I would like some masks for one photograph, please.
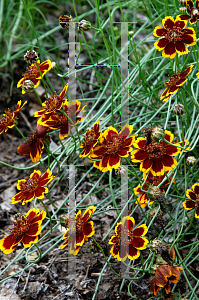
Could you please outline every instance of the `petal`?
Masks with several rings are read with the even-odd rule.
[[[115,258],[119,261],[121,261],[120,255],[119,250],[120,252],[120,246],[115,245],[113,246],[112,247],[110,251],[110,252],[114,258]]]
[[[143,250],[147,248],[147,245],[149,241],[145,238],[141,237],[134,237],[131,243],[134,248],[141,250]]]
[[[128,147],[132,145],[133,145],[134,141],[135,141],[135,137],[133,136],[130,137],[125,139],[122,145],[122,147]]]
[[[39,212],[39,209],[38,209],[32,208],[34,209],[30,209],[26,214],[26,218],[27,217],[29,223],[31,223],[32,220],[36,217]]]
[[[155,176],[159,176],[164,174],[164,166],[162,161],[160,160],[162,159],[158,159],[154,161],[153,162],[152,166],[150,170],[153,175]]]
[[[25,192],[24,194],[24,198],[22,204],[23,205],[25,205],[26,202],[29,202],[33,200],[35,196],[35,192],[33,191],[31,192]]]
[[[8,254],[9,254],[15,250],[17,246],[18,243],[21,241],[19,239],[17,245],[16,243],[16,237],[15,239],[13,235],[9,235],[0,240],[0,249],[3,253]]]
[[[175,158],[171,157],[171,156],[164,154],[162,157],[162,162],[163,164],[166,168],[166,170],[170,170],[174,168],[176,168],[174,167],[178,165],[178,164]],[[162,173],[161,175],[163,175]]]
[[[115,236],[112,236],[108,243],[111,244],[115,244],[118,240],[118,236],[117,235],[113,235]]]
[[[128,137],[131,133],[133,129],[133,126],[131,125],[125,124],[127,125],[124,125],[119,134],[119,136],[126,137]]]
[[[41,176],[38,182],[38,186],[40,186],[40,187],[45,185],[49,183],[55,176],[52,176],[52,170],[51,172],[48,168],[45,173]]]
[[[197,22],[198,18],[198,16],[194,16],[190,19],[189,20],[190,25],[192,25]]]
[[[93,206],[89,206],[84,213],[82,217],[83,223],[84,224],[88,221],[91,216],[92,216],[96,209],[97,208]]]
[[[167,295],[168,294],[171,292],[171,287],[169,281],[168,281],[164,287]]]
[[[101,171],[105,172],[109,170],[111,170],[111,166],[110,168],[108,164],[109,156],[110,155],[105,155],[100,162],[99,166]]]
[[[51,61],[49,60],[44,61],[41,65],[40,63],[39,68],[40,69],[43,76],[51,69]]]
[[[169,131],[165,130],[165,137],[164,138],[171,143],[173,141],[174,137],[174,135]],[[167,143],[166,145],[168,145]]]
[[[40,234],[41,232],[41,227],[38,222],[37,223],[31,224],[28,231],[27,230],[26,235],[31,236],[36,236]]]
[[[25,195],[24,194],[26,193],[22,192],[20,192],[17,194],[13,197],[12,196],[12,200],[10,202],[13,204],[15,204],[23,200]]]
[[[192,0],[186,0],[186,5],[189,10],[190,10],[194,7],[193,2]]]
[[[170,88],[166,88],[163,92],[160,97],[160,100],[162,100],[165,96],[169,94],[169,92]]]
[[[153,164],[153,161],[147,157],[140,165],[140,171],[147,172],[149,171]]]
[[[188,49],[184,43],[185,43],[184,39],[181,41],[177,41],[175,45],[176,49],[176,52],[181,55],[188,54]]]
[[[197,183],[193,185],[192,188],[195,194],[199,195],[199,183]]]
[[[146,151],[138,149],[139,150],[135,150],[131,152],[131,158],[132,162],[140,162],[146,160],[148,157],[148,155]]]
[[[179,28],[182,29],[187,25],[187,21],[183,20],[181,20],[177,17],[175,22],[175,26],[177,27],[181,27]]]
[[[32,215],[36,212],[31,212],[30,217],[29,223],[33,224],[37,222],[39,222],[41,225],[42,220],[45,219],[46,215],[46,212],[42,210],[38,215],[39,210],[40,209],[36,210],[37,212],[38,213],[34,216]],[[27,215],[31,210],[26,214],[26,218],[27,216]]]
[[[93,221],[91,221],[89,222],[85,224],[84,224],[83,228],[83,232],[86,237],[90,237],[94,235],[95,231],[94,226],[92,225],[94,225]]]
[[[132,260],[133,260],[137,259],[140,255],[140,251],[138,249],[134,248],[132,244],[129,244],[129,251],[128,258]]]
[[[17,153],[21,155],[30,155],[31,146],[30,143],[25,144],[21,145],[17,148]]]
[[[190,46],[192,46],[196,44],[196,35],[192,35],[184,34],[182,37],[182,42],[189,45]],[[187,51],[186,54],[188,53]]]
[[[138,138],[133,142],[133,146],[139,149],[144,150],[145,150],[146,144],[146,142],[147,138],[140,137]]]
[[[110,168],[115,168],[117,169],[119,167],[120,163],[120,156],[117,154],[111,154],[109,155],[108,156],[108,166],[112,167]]]
[[[166,151],[166,155],[172,156],[176,156],[177,154],[181,152],[180,148],[164,143],[166,144],[166,149],[167,147]],[[175,145],[178,146],[178,144]]]
[[[193,209],[194,207],[195,209],[195,205],[196,205],[194,201],[190,200],[187,200],[183,202],[183,205],[184,209],[189,210]]]
[[[174,20],[173,17],[169,16],[165,17],[162,21],[162,23],[164,27],[169,29],[173,29],[174,24]]]
[[[137,227],[137,228],[133,230],[133,235],[136,236],[141,236],[146,235],[147,231],[148,233],[148,229],[146,225],[147,224],[143,224]]]
[[[122,222],[122,226],[127,227],[125,228],[129,228],[129,230],[133,229],[134,225],[135,225],[135,221],[133,217],[125,216],[124,218],[123,216]]]
[[[130,147],[125,147],[127,148],[122,148],[116,153],[121,157],[128,157],[129,156],[129,152],[133,149]]]
[[[30,247],[32,243],[36,243],[38,240],[38,236],[31,236],[25,235],[22,239],[23,246],[26,248]]]
[[[59,95],[59,96],[62,101],[65,96],[66,92],[68,88],[68,84],[66,84],[63,89],[62,91]]]
[[[162,54],[163,57],[172,59],[176,56],[176,52],[175,45],[173,42],[169,42],[163,51]]]
[[[46,187],[38,187],[35,191],[35,197],[39,199],[43,199],[44,197],[44,193],[48,193],[48,188]]]
[[[155,284],[155,277],[151,280],[150,285],[150,291],[154,293],[154,294],[156,297],[159,290],[161,288],[159,287]]]
[[[169,42],[166,38],[162,38],[158,40],[154,43],[154,47],[159,51],[162,51],[167,46]]]
[[[188,189],[187,189],[186,193],[186,197],[190,199],[195,201],[197,199],[196,195],[192,190]]]
[[[177,88],[178,87],[183,85],[188,79],[186,78],[182,79],[179,79],[176,83]]]
[[[165,35],[167,32],[168,31],[164,28],[160,26],[159,26],[155,27],[155,28],[153,32],[153,35],[157,37],[160,37],[165,36]]]
[[[141,190],[141,185],[138,185],[137,187],[133,189],[135,195],[137,195],[143,193]]]
[[[195,212],[195,218],[199,218],[199,208],[198,206]]]
[[[178,16],[180,20],[189,20],[190,18],[190,16],[188,15],[180,15]]]
[[[78,246],[82,246],[84,243],[85,242],[84,235],[83,231],[79,232],[81,233],[76,234],[76,245]],[[69,240],[70,238],[70,233],[69,235]]]

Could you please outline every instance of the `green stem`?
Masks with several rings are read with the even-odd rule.
[[[52,222],[51,215],[43,201],[40,199],[39,200],[45,209],[49,217],[50,221],[51,234],[53,232],[52,229]]]
[[[27,251],[25,255],[25,258],[28,263],[35,263],[39,262],[42,256],[42,253],[40,249],[36,243],[32,245]],[[35,246],[36,247],[39,253],[39,258],[37,260],[33,261],[28,260],[28,255],[29,251]]]
[[[15,123],[15,127],[20,134],[22,136],[26,143],[28,143],[27,139],[26,139],[20,130]]]
[[[112,169],[109,174],[109,182],[110,190],[112,198],[113,203],[115,208],[116,208],[118,215],[120,215],[120,211],[118,209],[114,195],[112,185]]]

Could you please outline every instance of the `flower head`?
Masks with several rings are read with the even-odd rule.
[[[113,245],[110,251],[111,254],[119,261],[125,261],[127,257],[132,260],[137,259],[140,255],[140,250],[143,250],[147,248],[148,241],[147,239],[143,237],[148,231],[146,224],[143,224],[134,229],[135,223],[135,221],[133,217],[125,216],[127,217],[123,217],[122,222],[117,223],[116,227],[115,228],[115,235],[111,237],[110,241],[109,239],[109,244]]]
[[[18,88],[22,86],[24,81],[27,80],[29,80],[33,82],[34,84],[34,88],[35,88],[39,85],[40,81],[40,80],[51,68],[51,61],[49,60],[47,60],[40,64],[40,62],[38,59],[37,64],[35,63],[30,66],[26,68],[26,72],[22,75],[23,78],[18,82],[17,87]],[[22,90],[22,94],[24,94],[27,92],[24,90]],[[42,76],[40,75],[42,74]],[[41,71],[41,74],[40,73]]]
[[[180,153],[180,148],[176,148],[180,145],[178,143],[174,143],[175,147],[163,141],[158,142],[160,143],[152,142],[146,146],[146,138],[140,137],[132,144],[138,149],[131,152],[131,158],[132,162],[141,162],[140,170],[146,173],[150,170],[153,176],[159,176],[164,175],[164,172],[171,170],[178,165],[177,161],[173,157]],[[172,143],[174,137],[174,136],[171,132],[166,130],[164,139],[165,138],[168,142]]]
[[[192,0],[188,0],[186,1],[187,13],[189,14],[185,15],[180,15],[177,17],[181,20],[189,20],[189,23],[192,25],[197,22],[197,21],[199,17],[199,1],[197,0],[195,1],[196,7],[195,9],[193,3],[193,1]]]
[[[80,144],[80,148],[83,148],[83,150],[81,154],[78,156],[83,157],[89,156],[88,155],[91,151],[93,147],[97,144],[98,140],[99,139],[102,132],[101,130],[100,132],[100,121],[97,121],[92,128],[87,130],[85,134],[84,139],[81,145]]]
[[[44,127],[39,125],[38,126],[39,130],[37,130],[30,135],[28,139],[28,143],[20,145],[17,149],[18,154],[23,155],[29,155],[33,162],[36,162],[40,160],[44,149],[45,144],[46,142],[46,144],[50,142],[50,138],[46,133],[47,130],[43,130]]]
[[[165,174],[160,176],[154,176],[149,170],[149,173],[145,183],[142,187],[142,189],[141,190],[141,185],[139,185],[135,188],[133,189],[135,194],[135,195],[139,195],[138,200],[137,198],[136,204],[139,204],[143,208],[147,206],[148,203],[148,201],[150,206],[154,201],[152,201],[150,200],[148,194],[144,191],[148,191],[153,185],[153,187],[157,187],[162,181],[165,177]],[[161,187],[160,186],[160,191],[164,193],[164,189],[163,188],[168,185],[169,185],[169,181],[167,179]],[[146,173],[143,174],[144,180],[146,177]]]
[[[42,104],[43,109],[39,111],[34,114],[35,117],[40,117],[40,119],[38,122],[39,124],[49,119],[54,112],[61,109],[64,104],[67,104],[67,99],[64,99],[66,92],[68,88],[68,84],[66,84],[62,91],[59,95],[56,95],[56,92],[54,92],[54,95],[49,95],[49,96],[46,101]]]
[[[78,122],[83,120],[85,118],[81,117],[78,117],[79,113],[87,106],[83,106],[80,110],[81,102],[77,100],[73,101],[74,102],[64,104],[63,106],[63,110],[66,115],[65,115],[61,113],[53,113],[50,118],[44,121],[39,120],[39,124],[43,126],[47,127],[50,129],[60,129],[59,134],[60,139],[63,139],[69,135],[70,131],[70,127],[74,124],[76,125]],[[71,123],[70,119],[71,120],[73,121]]]
[[[30,247],[32,243],[36,243],[38,240],[38,236],[41,232],[41,225],[43,220],[46,216],[46,212],[42,210],[39,214],[39,209],[37,209],[33,208],[26,213],[26,216],[19,213],[15,215],[15,222],[12,222],[13,228],[11,229],[9,228],[11,232],[11,234],[7,236],[0,240],[0,249],[3,253],[8,254],[12,253],[16,248],[19,242],[22,241],[24,247],[26,248]]]
[[[1,119],[0,120],[0,134],[4,132],[3,131],[7,132],[8,128],[12,128],[14,127],[16,123],[17,115],[23,107],[27,102],[26,100],[22,106],[21,105],[21,101],[22,100],[18,101],[16,109],[13,113],[10,109],[9,107],[7,112],[6,110]]]
[[[112,170],[113,168],[117,169],[120,165],[121,157],[128,157],[130,151],[132,151],[131,145],[132,145],[135,138],[136,137],[132,136],[128,137],[131,133],[133,129],[133,125],[125,125],[119,133],[116,129],[112,127],[108,127],[105,131],[105,132],[101,134],[100,141],[101,145],[99,146],[94,147],[90,155],[89,154],[89,158],[94,159],[100,159],[100,161],[98,161],[94,162],[94,166],[104,172]]]
[[[150,284],[150,288],[151,292],[153,292],[156,297],[158,292],[160,288],[160,287],[164,287],[167,294],[169,294],[171,291],[171,287],[169,281],[175,283],[176,283],[179,281],[180,277],[180,271],[183,270],[181,267],[176,267],[168,265],[163,265],[158,267],[152,280]]]
[[[190,74],[193,69],[194,65],[190,65],[187,69],[180,73],[174,73],[171,77],[170,75],[170,79],[167,83],[166,81],[165,84],[167,87],[163,92],[161,96],[160,95],[160,100],[164,99],[163,100],[163,102],[165,102],[170,98],[172,94],[175,94],[182,85],[189,79],[185,78]]]
[[[54,176],[52,176],[52,173],[48,168],[45,173],[41,176],[41,171],[37,170],[34,170],[34,172],[28,178],[20,180],[18,180],[17,189],[21,191],[15,195],[12,199],[11,203],[14,204],[19,203],[17,202],[23,201],[22,205],[34,199],[34,197],[39,198],[37,199],[42,199],[44,198],[44,194],[48,193],[48,188],[44,186],[46,185],[53,180]]]
[[[190,27],[184,29],[187,23],[187,21],[182,21],[177,18],[176,18],[175,22],[174,19],[170,16],[165,18],[162,21],[163,27],[159,26],[156,27],[153,32],[154,36],[162,38],[157,41],[156,41],[154,45],[155,47],[158,51],[162,51],[163,49],[162,56],[164,57],[173,59],[176,55],[176,53],[181,54],[181,55],[188,54],[188,49],[185,44],[192,46],[196,44],[196,35],[194,29]]]
[[[24,56],[24,60],[28,63],[31,64],[33,64],[37,62],[39,58],[37,53],[33,50],[28,50]]]
[[[63,236],[63,240],[66,239],[66,241],[59,247],[62,249],[71,243],[69,253],[74,255],[78,254],[80,247],[85,243],[83,242],[88,241],[88,238],[92,236],[95,232],[93,225],[93,221],[88,221],[97,208],[93,206],[89,206],[86,210],[83,215],[82,217],[81,215],[81,211],[79,210],[74,219],[69,218],[68,223],[69,228],[67,229],[65,234]]]
[[[195,218],[198,218],[199,220],[199,183],[197,183],[192,186],[193,191],[189,189],[186,192],[186,197],[190,199],[183,202],[183,206],[186,210],[190,210],[194,208],[196,208],[195,214]]]

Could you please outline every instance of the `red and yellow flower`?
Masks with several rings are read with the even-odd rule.
[[[34,170],[34,171],[29,177],[29,178],[18,180],[17,189],[21,191],[18,193],[13,197],[12,198],[11,203],[14,204],[19,203],[17,202],[23,201],[22,204],[23,205],[28,202],[34,199],[34,197],[39,198],[37,199],[42,199],[44,198],[44,194],[48,193],[48,188],[44,186],[46,185],[53,180],[54,176],[52,176],[52,173],[48,168],[45,173],[41,176],[41,171],[39,170]]]
[[[78,156],[83,157],[84,157],[88,156],[92,149],[97,143],[99,139],[102,132],[101,130],[100,132],[100,121],[97,121],[92,128],[87,130],[82,143],[80,146],[80,148],[83,148],[83,150],[81,154]]]
[[[162,56],[164,57],[173,59],[176,55],[176,53],[177,53],[181,55],[188,54],[188,49],[185,44],[192,46],[196,44],[196,35],[194,29],[190,27],[184,28],[186,26],[187,22],[188,21],[183,21],[178,18],[178,16],[174,21],[173,17],[169,16],[165,17],[162,21],[163,27],[159,26],[155,27],[154,32],[153,30],[153,35],[157,37],[161,37],[162,38],[157,41],[156,41],[154,45],[155,47],[158,51],[162,51]]]
[[[194,8],[193,1],[191,0],[186,0],[186,4],[187,10],[188,15],[180,15],[178,16],[180,20],[189,20],[189,23],[192,25],[197,22],[197,21],[199,17],[199,0],[195,0],[196,8]]]
[[[62,249],[66,247],[67,245],[71,243],[69,253],[75,255],[77,255],[79,251],[81,246],[83,245],[85,241],[88,241],[88,238],[94,235],[95,231],[94,227],[93,226],[93,221],[88,221],[95,211],[97,207],[91,206],[86,209],[82,217],[81,215],[81,211],[80,209],[76,215],[75,219],[69,218],[68,223],[69,228],[68,228],[63,236],[62,240],[66,239],[66,241],[59,247]]]
[[[173,156],[176,156],[182,149],[178,148],[179,144],[177,143],[173,143],[175,146],[169,144],[164,141],[156,142],[151,142],[150,144],[146,145],[147,138],[139,137],[135,142],[134,140],[133,145],[138,149],[131,152],[131,160],[136,163],[141,162],[140,166],[140,170],[146,173],[150,170],[154,176],[159,176],[164,175],[164,172],[172,170],[178,164],[176,160]],[[164,139],[171,143],[173,142],[174,136],[171,132],[166,130]]]
[[[156,297],[158,292],[160,288],[160,287],[164,287],[166,292],[166,294],[168,294],[172,291],[171,290],[170,282],[177,283],[180,279],[180,271],[184,269],[180,267],[176,267],[168,265],[163,265],[158,267],[152,280],[151,279],[150,288],[151,292],[153,292]]]
[[[133,125],[128,125],[126,124],[119,133],[116,129],[112,127],[108,127],[105,131],[105,132],[101,134],[100,138],[100,142],[102,144],[99,146],[94,147],[90,155],[89,154],[89,158],[94,159],[98,159],[101,161],[95,161],[93,166],[99,169],[103,172],[109,171],[113,169],[113,168],[117,169],[120,165],[121,157],[127,157],[129,156],[129,152],[132,151],[131,145],[133,144],[135,137],[133,136],[128,137],[131,133],[133,129]]]
[[[39,111],[34,114],[34,117],[39,117],[41,118],[39,122],[40,123],[45,121],[50,118],[52,114],[61,109],[64,104],[67,104],[67,99],[64,99],[66,92],[68,88],[68,84],[66,84],[62,91],[59,95],[56,95],[56,92],[54,92],[54,95],[49,95],[49,96],[46,101],[42,104],[43,109]]]
[[[194,65],[190,65],[188,68],[181,73],[174,73],[171,77],[170,75],[170,79],[167,83],[166,81],[165,84],[167,87],[163,92],[161,96],[160,95],[160,100],[164,99],[163,102],[165,102],[169,99],[171,95],[176,93],[178,90],[188,79],[186,78],[190,73],[193,69]]]
[[[16,122],[17,115],[23,107],[27,102],[26,100],[22,106],[21,105],[21,101],[22,100],[18,101],[16,109],[13,113],[10,109],[9,107],[7,112],[6,110],[5,112],[0,120],[0,134],[3,133],[4,130],[6,133],[9,128],[13,128],[15,126]]]
[[[80,110],[81,102],[77,100],[74,101],[70,103],[67,103],[62,107],[64,112],[67,115],[62,114],[61,112],[59,113],[52,113],[51,117],[45,121],[41,121],[41,119],[39,119],[38,124],[42,124],[41,125],[53,130],[58,129],[60,129],[59,134],[60,139],[63,139],[69,135],[70,131],[70,127],[74,124],[76,125],[76,124],[84,119],[83,117],[78,117],[78,116],[82,110],[87,106],[83,106]]]
[[[12,222],[13,228],[11,229],[9,228],[11,232],[11,234],[7,236],[0,240],[0,249],[3,253],[8,254],[12,253],[17,247],[18,243],[22,241],[24,247],[26,248],[30,247],[32,243],[36,243],[38,240],[38,236],[41,232],[41,225],[43,220],[46,216],[46,212],[42,210],[39,214],[39,209],[37,209],[33,208],[26,213],[26,216],[19,213],[15,215],[15,222]]]
[[[143,208],[147,206],[148,203],[148,201],[150,206],[154,201],[151,201],[148,196],[146,192],[144,191],[148,191],[152,186],[158,186],[162,181],[165,177],[165,174],[160,176],[153,176],[153,175],[150,170],[148,176],[144,185],[142,186],[142,190],[141,190],[141,185],[139,185],[135,188],[133,189],[135,194],[136,195],[140,195],[135,203],[140,205]],[[160,188],[161,192],[165,192],[163,188],[164,187],[170,184],[169,180],[166,180],[162,186]],[[145,172],[143,175],[144,180],[145,179],[147,175]]]
[[[45,144],[49,144],[50,142],[50,137],[45,133],[49,130],[43,126],[40,125],[40,123],[37,127],[36,131],[31,134],[28,139],[28,143],[20,145],[17,149],[17,153],[21,155],[26,155],[30,156],[30,157],[34,163],[39,161],[41,158],[44,148]]]
[[[47,60],[40,64],[40,62],[38,59],[37,64],[35,63],[30,66],[26,68],[26,72],[23,74],[22,75],[23,78],[18,82],[17,87],[18,88],[22,86],[24,81],[29,80],[33,82],[34,84],[34,88],[35,88],[39,85],[40,81],[40,80],[51,68],[51,61],[49,60]],[[24,94],[27,92],[24,90],[22,90],[22,94]],[[42,74],[42,76],[40,75]],[[40,73],[41,71],[41,74]]]
[[[140,250],[143,250],[147,248],[148,241],[147,239],[143,237],[148,231],[146,224],[143,224],[134,229],[135,223],[135,221],[133,217],[125,216],[127,217],[123,217],[122,222],[117,223],[116,227],[115,228],[115,235],[111,237],[110,241],[109,239],[109,244],[113,245],[110,251],[110,252],[113,256],[115,258],[119,261],[125,261],[127,257],[132,260],[133,260],[137,259],[140,255]]]
[[[188,198],[191,200],[187,200],[183,202],[183,206],[186,210],[190,210],[194,208],[196,208],[195,214],[195,218],[199,218],[199,183],[197,183],[192,186],[193,191],[190,189],[189,188],[186,192],[187,199]]]

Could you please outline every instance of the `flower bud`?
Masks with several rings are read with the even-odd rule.
[[[186,5],[186,0],[179,0],[180,4],[182,5]]]
[[[187,158],[186,162],[188,166],[194,166],[196,163],[196,158],[194,156],[191,156],[187,157]]]
[[[51,69],[54,69],[56,67],[56,63],[55,62],[51,62]]]
[[[154,239],[156,240],[153,240],[151,244],[151,248],[158,253],[161,253],[163,251],[168,251],[168,245],[160,240]]]
[[[118,169],[115,169],[115,172],[117,176],[121,176],[126,174],[127,173],[125,168],[121,166],[119,166]]]
[[[131,36],[134,35],[134,31],[129,31],[129,35]]]
[[[72,16],[68,17],[70,16],[65,15],[61,15],[59,18],[59,22],[60,26],[66,29],[69,29],[70,25],[71,22],[72,24]]]
[[[26,92],[33,92],[34,90],[34,83],[30,80],[25,80],[22,84],[21,88]]]
[[[38,124],[36,130],[37,133],[39,137],[42,137],[46,135],[48,128],[47,127],[40,124]]]
[[[182,104],[178,104],[174,106],[173,111],[177,116],[180,116],[184,113],[185,109],[184,111],[184,106]]]
[[[186,13],[187,11],[186,7],[180,7],[179,10],[181,13]]]
[[[67,215],[63,215],[61,216],[60,217],[60,223],[62,227],[68,228],[69,219]]]
[[[150,200],[156,200],[157,198],[158,197],[159,197],[162,192],[157,186],[151,186],[148,190],[148,196]]]
[[[81,20],[79,23],[78,27],[79,31],[80,31],[84,32],[89,30],[91,27],[91,23],[90,22],[85,20]]]
[[[153,129],[152,127],[151,138],[153,142],[159,142],[159,140],[164,138],[165,134],[165,132],[163,128],[159,127],[154,127]]]
[[[28,50],[24,56],[24,60],[28,63],[31,64],[33,64],[37,62],[39,58],[37,53],[33,50]]]

